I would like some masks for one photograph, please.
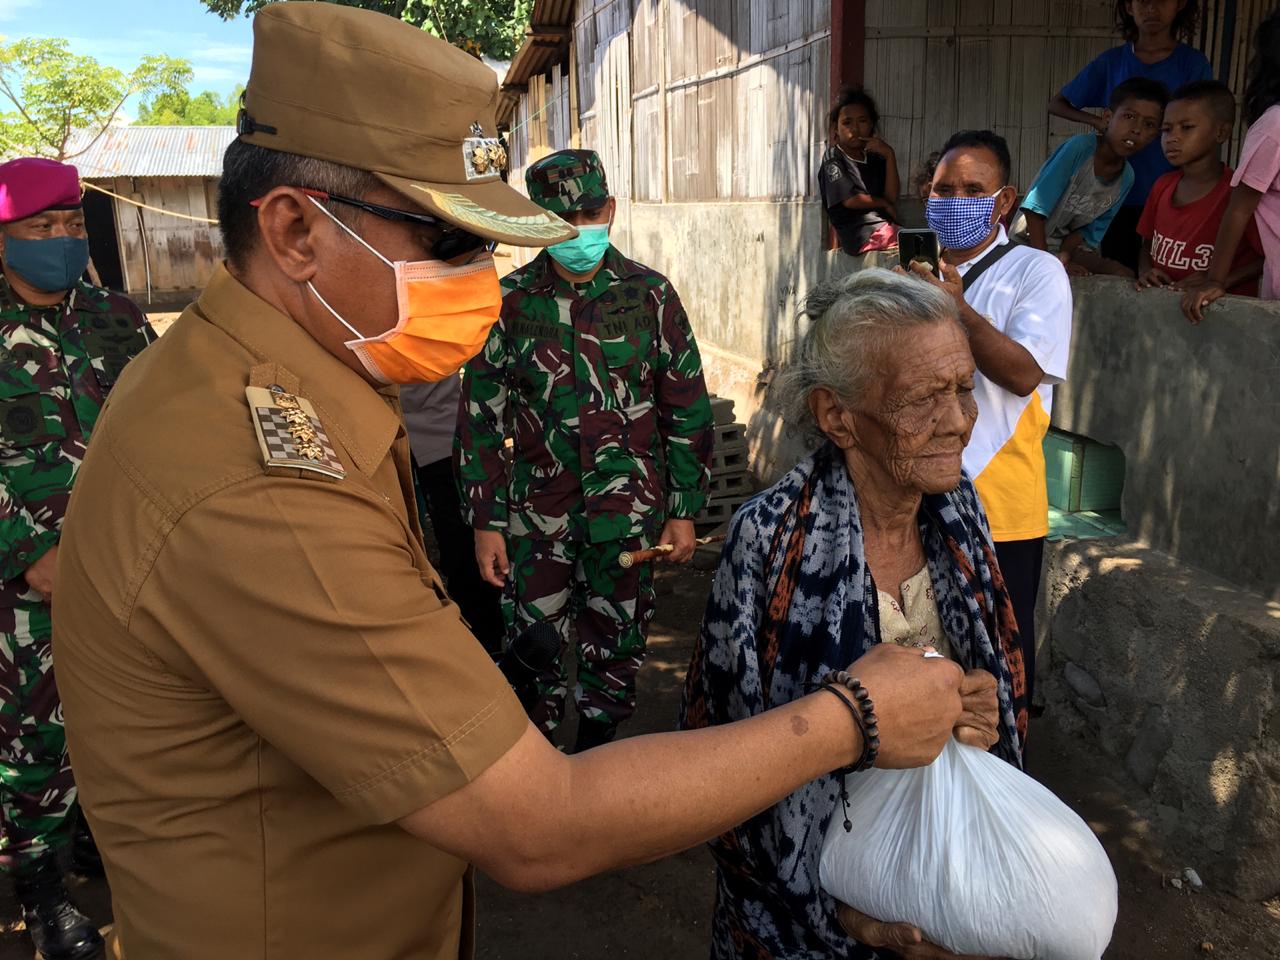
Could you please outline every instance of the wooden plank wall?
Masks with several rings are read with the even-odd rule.
[[[1233,37],[1229,39],[1226,34],[1225,23],[1229,0],[1209,0],[1203,4],[1195,45],[1206,54],[1214,68],[1214,76],[1228,84],[1236,95],[1237,111],[1235,130],[1227,159],[1233,165],[1237,160],[1246,129],[1241,112],[1247,68],[1252,52],[1254,34],[1261,21],[1277,9],[1275,0],[1235,0],[1235,20]]]
[[[925,158],[958,129],[990,128],[1007,138],[1014,161],[1013,181],[1025,190],[1052,149],[1083,127],[1047,117],[1046,102],[1094,56],[1116,43],[1110,0],[867,0],[865,84],[876,100],[882,116],[882,136],[895,148],[905,189]]]
[[[575,76],[582,143],[610,154],[609,177],[617,196],[652,202],[811,198],[817,194],[814,174],[826,141],[825,113],[829,105],[829,3],[786,0],[607,0],[580,4],[574,39]],[[882,112],[882,135],[896,148],[905,191],[924,158],[957,129],[991,127],[1010,141],[1015,183],[1025,190],[1052,149],[1084,128],[1047,116],[1046,101],[1094,56],[1119,42],[1111,0],[867,0],[864,77]],[[1209,58],[1224,79],[1240,94],[1253,31],[1275,0],[1238,0],[1235,38],[1229,50],[1223,35],[1225,0],[1207,0],[1195,43]],[[569,91],[548,91],[554,82],[535,78],[517,113],[518,123],[546,108],[550,97],[563,97],[558,132],[531,123],[524,149],[513,136],[513,168],[521,169],[529,156],[570,143]],[[630,76],[621,67],[622,42],[629,51]],[[1229,156],[1238,155],[1239,130]]]
[[[815,195],[814,173],[825,142],[825,126],[820,117],[827,100],[829,4],[777,0],[636,0],[632,11],[625,0],[613,0],[586,10],[575,27],[583,143],[603,151],[621,148],[608,142],[599,101],[607,89],[615,94],[628,81],[631,103],[628,122],[620,103],[611,125],[630,128],[632,169],[609,169],[610,178],[627,178],[633,199],[644,201],[701,201],[719,199],[790,199]],[[629,28],[630,77],[625,81],[619,68],[605,66],[616,46],[606,41]]]
[[[224,255],[217,226],[174,217],[115,200],[118,239],[127,292],[146,295],[149,263],[151,292],[199,290],[208,282]],[[106,189],[147,205],[180,214],[216,219],[216,178],[119,178],[103,183]]]
[[[572,118],[571,101],[571,73],[557,69],[548,74],[531,78],[528,85],[528,93],[519,100],[507,138],[509,158],[509,182],[522,188],[526,166],[550,153],[573,145],[576,128]]]

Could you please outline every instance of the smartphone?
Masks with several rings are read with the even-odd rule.
[[[898,237],[900,262],[904,270],[910,271],[912,262],[926,262],[935,277],[940,277],[939,267],[940,251],[937,235],[932,229],[905,228],[899,230]]]

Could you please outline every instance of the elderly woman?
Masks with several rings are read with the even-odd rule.
[[[681,726],[702,727],[736,720],[801,697],[821,678],[883,642],[936,648],[966,668],[966,712],[955,735],[1019,765],[1026,720],[1023,675],[1015,622],[974,487],[961,470],[961,455],[977,415],[972,389],[975,364],[951,297],[916,278],[869,269],[821,286],[807,298],[804,311],[812,322],[783,382],[788,420],[822,441],[816,451],[735,515],[687,678]],[[888,946],[908,957],[948,957],[907,924],[881,924],[841,907],[819,888],[819,859],[825,830],[840,802],[840,778],[834,774],[813,782],[711,844],[718,866],[712,956],[716,960],[799,960],[875,958],[875,946]]]

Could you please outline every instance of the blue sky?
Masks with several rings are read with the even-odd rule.
[[[251,21],[243,17],[227,22],[213,14],[198,0],[0,0],[0,34],[8,41],[30,36],[67,38],[76,53],[93,56],[101,62],[129,71],[143,56],[158,53],[190,60],[195,74],[190,87],[194,92],[209,89],[225,94],[248,78],[252,40]],[[136,104],[126,104],[126,112],[133,114]]]

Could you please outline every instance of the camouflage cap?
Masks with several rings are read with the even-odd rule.
[[[602,163],[598,154],[591,150],[562,150],[541,159],[529,166],[526,172],[526,184],[530,198],[542,208],[557,214],[577,210],[593,210],[603,205],[610,198]]]

